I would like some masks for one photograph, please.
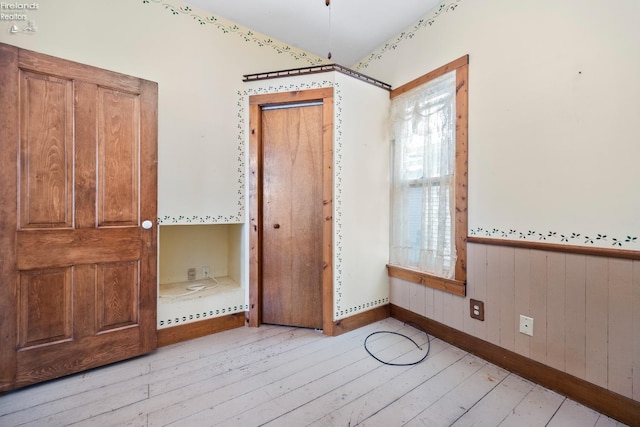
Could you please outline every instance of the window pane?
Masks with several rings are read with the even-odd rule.
[[[393,207],[392,262],[446,277],[452,277],[455,263],[453,216],[455,153],[455,75],[454,71],[392,100],[392,126],[395,146]]]

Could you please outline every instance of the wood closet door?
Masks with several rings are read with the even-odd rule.
[[[322,184],[323,148],[323,105],[263,110],[262,115],[263,179],[262,198],[263,202],[262,277],[262,322],[269,323],[322,329],[323,215],[323,188]]]
[[[0,143],[1,176],[0,201],[0,338],[0,390],[15,388],[57,377],[149,352],[156,347],[156,280],[157,84],[0,44],[0,109],[2,113]],[[145,219],[154,224],[148,230],[140,226]]]

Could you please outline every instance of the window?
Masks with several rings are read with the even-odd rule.
[[[468,55],[392,91],[391,96],[391,134],[394,146],[391,241],[389,275],[465,296],[466,265],[467,203],[467,97]]]

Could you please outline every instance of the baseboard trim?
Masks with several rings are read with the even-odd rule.
[[[348,317],[333,322],[334,324],[332,336],[336,336],[359,328],[383,319],[390,317],[390,308],[388,304]]]
[[[608,390],[571,375],[485,341],[390,303],[390,316],[404,322],[411,321],[423,327],[428,333],[453,345],[531,381],[568,397],[573,400],[630,426],[640,426],[640,402],[631,399]]]
[[[244,326],[245,322],[245,313],[241,312],[190,323],[172,327],[157,330],[157,339],[158,347],[162,347],[180,342],[185,341]]]

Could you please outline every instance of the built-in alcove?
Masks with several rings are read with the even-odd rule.
[[[201,224],[196,225],[168,225],[159,227],[159,276],[158,299],[158,325],[159,329],[244,311],[245,292],[241,284],[241,258],[242,224]]]

